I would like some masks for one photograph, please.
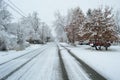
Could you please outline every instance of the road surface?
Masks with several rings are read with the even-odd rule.
[[[41,47],[41,45],[39,48],[21,55],[14,57],[7,61],[2,61],[4,62],[0,63],[0,80],[97,80],[106,80],[105,78],[100,75],[92,69],[91,68],[87,69],[85,65],[80,61],[79,60],[76,56],[75,57],[73,52],[72,54],[69,50],[62,46],[55,43],[48,43],[50,44],[46,44]],[[88,65],[87,66],[88,68]]]

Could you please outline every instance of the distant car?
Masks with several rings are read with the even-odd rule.
[[[26,41],[32,44],[43,44],[46,43],[41,41],[41,40],[33,40],[31,39]]]
[[[96,50],[101,50],[101,47],[105,47],[105,48],[107,51],[109,46],[110,48],[111,44],[110,42],[105,42],[95,41],[91,41],[93,42],[89,42],[89,44],[91,47],[95,47]]]
[[[89,45],[89,42],[86,42],[82,41],[84,42],[79,42],[79,45]]]

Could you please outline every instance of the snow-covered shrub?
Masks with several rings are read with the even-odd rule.
[[[15,48],[17,44],[17,39],[14,35],[8,34],[8,33],[4,31],[0,31],[0,45],[1,49],[0,49],[1,51],[3,47],[5,49],[3,50],[8,50],[15,49]]]
[[[7,50],[4,40],[0,38],[0,50],[2,51],[6,51]]]
[[[11,34],[9,38],[8,36],[7,42],[7,46],[9,50],[12,50],[16,48],[17,44],[17,40],[16,36],[12,35]]]

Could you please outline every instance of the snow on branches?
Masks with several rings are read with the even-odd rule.
[[[67,35],[68,41],[72,43],[75,43],[75,41],[83,41],[88,40],[88,41],[92,39],[97,40],[106,41],[106,42],[108,41],[113,42],[117,40],[118,38],[117,33],[116,35],[116,31],[115,29],[116,25],[114,17],[114,14],[112,12],[112,8],[111,8],[107,6],[103,8],[90,9],[88,10],[86,16],[79,7],[72,9],[68,12],[67,16],[64,16],[64,19],[66,23],[63,24],[65,24],[63,32],[65,31],[66,34],[64,35]],[[58,26],[57,29],[59,30]],[[59,36],[59,35],[60,34],[56,35]]]

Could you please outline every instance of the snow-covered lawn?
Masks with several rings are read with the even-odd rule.
[[[91,46],[86,45],[82,45],[75,47],[70,46],[67,44],[61,44],[67,46],[67,49],[68,47],[71,51],[72,52],[86,63],[89,65],[98,72],[109,80],[120,80],[120,46],[111,46],[108,51],[103,50],[101,51],[97,51],[90,47]]]

